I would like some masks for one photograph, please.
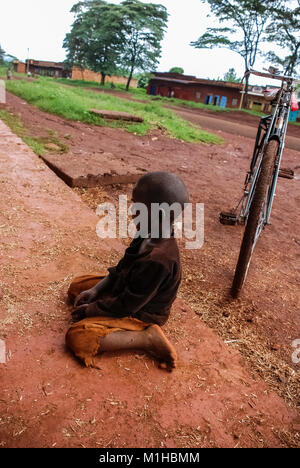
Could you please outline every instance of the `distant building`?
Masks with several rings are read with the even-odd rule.
[[[88,69],[82,69],[78,67],[73,67],[72,72],[72,79],[76,80],[93,81],[99,84],[101,81],[101,74]],[[107,75],[104,83],[122,84],[126,85],[127,83],[128,77],[120,76],[109,76]],[[138,80],[134,79],[132,79],[130,85],[131,87],[136,88],[137,88]]]
[[[216,105],[225,108],[239,108],[241,104],[243,85],[240,83],[227,82],[215,80],[198,79],[194,76],[190,76],[177,73],[154,73],[154,77],[149,82],[147,93],[154,96],[170,97],[206,104]],[[246,108],[268,114],[271,110],[271,103],[264,98],[264,90],[274,88],[274,86],[254,86],[250,85],[247,96]],[[300,119],[300,111],[291,112],[290,121],[295,121]],[[298,99],[300,105],[300,89],[298,92]]]
[[[271,106],[270,102],[265,99],[264,94],[265,89],[277,88],[273,86],[255,86],[249,85],[247,97],[247,105],[246,107],[251,110],[256,110],[254,111],[269,113],[271,110]]]
[[[26,73],[28,70],[31,74],[36,75],[49,76],[57,78],[64,78],[71,77],[71,71],[66,69],[63,62],[38,61],[30,59],[23,63],[17,60],[13,60],[14,70],[17,73]]]
[[[249,89],[247,97],[247,108],[253,110],[259,111],[267,114],[271,112],[272,106],[270,102],[265,100],[264,93],[265,89],[279,88],[274,86],[269,85],[267,86],[249,86]],[[300,119],[300,111],[291,111],[289,121],[294,122]],[[300,91],[297,92],[298,99],[299,109],[300,107]]]
[[[64,63],[60,62],[38,61],[30,59],[24,63],[17,60],[13,60],[14,72],[19,73],[27,73],[28,70],[32,75],[50,76],[56,78],[71,78],[75,80],[93,81],[99,84],[101,81],[101,74],[92,71],[88,69],[81,69],[77,67],[73,67],[72,70],[66,69]],[[126,84],[128,79],[127,77],[121,76],[107,76],[105,81],[106,83],[121,84]],[[137,87],[138,82],[136,79],[132,79],[131,83],[131,87]]]
[[[13,59],[13,68],[15,73],[26,73],[26,67],[25,63],[18,61],[20,60],[15,59],[14,61]]]
[[[242,87],[241,83],[236,83],[213,80],[199,79],[194,76],[183,75],[176,73],[155,73],[155,75],[150,81],[147,89],[147,93],[154,96],[174,97],[175,98],[197,102],[205,104],[210,104],[223,107],[239,108],[240,104]]]
[[[265,87],[261,86],[253,86],[249,85],[247,97],[247,105],[246,107],[251,110],[256,110],[254,111],[262,112],[266,111],[267,112],[270,106],[270,102],[267,102],[264,97],[264,93]]]

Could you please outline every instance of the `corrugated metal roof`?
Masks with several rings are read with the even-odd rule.
[[[183,75],[182,79],[169,77],[165,76],[165,77],[161,76],[161,74],[157,74],[159,75],[154,77],[149,81],[163,81],[173,83],[177,83],[181,84],[190,85],[205,84],[213,86],[224,87],[239,89],[242,89],[242,85],[241,83],[237,83],[218,81],[214,80],[200,79],[196,78],[191,80],[187,79],[184,79],[184,75]]]
[[[195,83],[194,81],[190,81],[177,79],[171,78],[158,77],[154,77],[153,79],[152,77],[150,81],[154,80],[165,81],[179,83],[184,84],[188,84]]]
[[[40,61],[36,60],[29,59],[29,60],[30,65],[39,66],[37,67],[54,68],[58,68],[62,69],[63,68],[63,64],[64,63],[60,62]],[[28,60],[26,60],[26,62],[27,64]]]

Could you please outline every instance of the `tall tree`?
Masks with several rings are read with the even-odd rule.
[[[2,48],[0,44],[0,63],[3,63],[4,62],[4,58],[5,52]]]
[[[256,60],[260,45],[264,37],[264,33],[269,21],[272,16],[272,10],[269,6],[278,7],[282,2],[282,0],[201,0],[205,3],[209,3],[212,14],[217,17],[220,23],[226,23],[224,27],[210,28],[196,41],[190,43],[197,48],[202,48],[211,49],[217,47],[227,48],[236,52],[244,59],[245,71],[253,67]],[[248,92],[249,77],[247,76],[245,93]]]
[[[161,53],[161,42],[163,38],[168,18],[168,14],[166,9],[163,5],[155,4],[146,4],[138,0],[125,0],[121,3],[123,19],[123,30],[125,38],[124,45],[124,51],[122,55],[122,65],[128,68],[129,75],[126,88],[128,90],[135,70],[144,71],[152,71],[157,67]]]
[[[85,0],[75,4],[71,10],[75,15],[75,19],[70,33],[66,35],[63,45],[67,50],[67,60],[69,64],[84,67],[88,67],[94,71],[101,73],[101,84],[105,84],[105,77],[115,72],[119,66],[122,48],[124,41],[122,9],[120,5],[110,4],[103,0]]]
[[[273,42],[280,46],[282,49],[286,51],[287,55],[279,57],[274,51],[270,51],[266,56],[268,60],[283,66],[286,74],[291,75],[295,74],[300,64],[300,0],[297,7],[284,5],[280,8],[274,8],[273,16],[274,22],[269,25],[266,30],[267,35],[267,39],[269,42]]]
[[[104,84],[106,75],[110,75],[117,72],[120,67],[127,70],[129,74],[127,85],[127,91],[135,70],[144,71],[150,71],[156,68],[161,54],[161,42],[163,38],[168,16],[166,9],[163,5],[146,4],[138,0],[125,0],[120,4],[111,4],[103,0],[84,0],[74,5],[70,12],[75,13],[75,20],[70,33],[66,35],[63,45],[67,50],[67,64],[76,65],[82,68],[88,67],[94,71],[101,73],[101,84]]]

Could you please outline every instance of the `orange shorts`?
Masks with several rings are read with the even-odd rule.
[[[82,360],[87,367],[94,366],[94,357],[99,353],[100,347],[100,339],[116,331],[143,331],[151,325],[130,317],[119,318],[103,317],[90,317],[74,324],[70,327],[66,335],[66,344],[78,358]],[[68,291],[68,298],[73,303],[78,295],[82,292],[91,288],[104,278],[106,275],[101,273],[93,275],[86,275],[75,278],[71,284]]]

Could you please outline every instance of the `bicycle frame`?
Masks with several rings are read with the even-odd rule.
[[[227,225],[245,224],[245,230],[234,275],[231,291],[232,298],[238,297],[246,280],[255,246],[259,237],[265,226],[269,223],[279,175],[283,177],[290,171],[286,170],[279,171],[286,137],[289,116],[293,101],[293,84],[299,81],[287,76],[278,76],[275,68],[270,67],[271,73],[266,74],[252,70],[248,71],[245,76],[252,73],[257,75],[283,81],[281,87],[274,93],[268,94],[272,101],[272,111],[270,115],[261,118],[258,129],[250,169],[246,176],[243,197],[233,212],[220,212],[220,223]],[[237,210],[241,204],[240,215],[237,214]]]
[[[257,234],[257,238],[265,225],[270,223],[270,218],[273,205],[283,152],[285,144],[286,135],[290,112],[293,89],[294,83],[299,81],[287,76],[281,76],[249,70],[244,76],[253,74],[283,81],[275,99],[272,104],[272,114],[261,118],[258,130],[251,164],[245,180],[244,195],[241,202],[241,209],[238,217],[239,223],[243,224],[247,221],[261,167],[265,149],[267,145],[272,139],[276,139],[279,144],[277,158],[272,181],[269,192],[261,224]]]

